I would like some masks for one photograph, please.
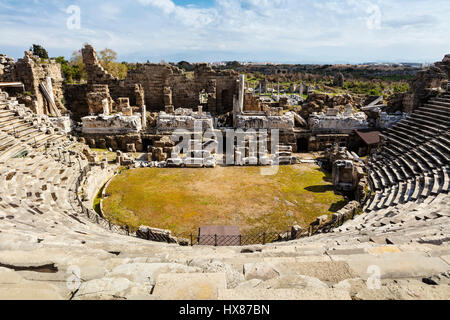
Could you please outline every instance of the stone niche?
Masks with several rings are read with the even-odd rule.
[[[82,117],[82,134],[118,134],[137,133],[142,130],[142,123],[140,115],[128,116],[123,116],[124,115],[120,114],[108,116],[104,115]]]

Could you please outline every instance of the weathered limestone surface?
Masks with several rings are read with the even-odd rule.
[[[188,109],[184,109],[180,108],[175,110],[173,114],[168,114],[164,112],[160,113],[157,119],[156,127],[158,133],[170,133],[178,129],[182,130],[186,130],[193,131],[196,124],[196,122],[199,127],[201,125],[202,130],[214,129],[214,122],[212,117],[208,114],[201,112],[195,112]]]
[[[377,126],[378,128],[387,129],[391,127],[400,121],[405,119],[407,115],[406,113],[399,112],[395,114],[388,114],[384,112],[380,112],[379,116],[377,120]]]
[[[107,116],[103,115],[82,117],[82,132],[86,134],[119,134],[136,133],[142,130],[142,123],[140,115],[128,116],[124,116],[120,114],[115,115]]]
[[[294,115],[291,111],[282,116],[250,115],[243,114],[236,116],[236,127],[243,129],[281,129],[292,130],[295,125],[295,120]]]
[[[351,131],[355,130],[368,128],[367,116],[362,112],[358,112],[354,113],[350,111],[348,111],[341,113],[336,109],[328,109],[326,114],[320,113],[314,113],[310,116],[309,121],[309,125],[311,130],[316,131],[327,131],[327,130],[344,132],[345,131]]]
[[[100,84],[108,85],[113,100],[123,97],[129,97],[131,105],[142,106],[144,103],[149,111],[163,111],[166,105],[172,105],[176,108],[189,108],[194,109],[200,104],[199,93],[203,91],[208,97],[208,101],[205,106],[205,110],[214,114],[231,111],[234,96],[237,92],[237,84],[238,74],[232,70],[217,72],[206,64],[195,64],[194,79],[188,79],[183,70],[168,64],[137,64],[135,70],[130,70],[124,80],[120,80],[107,73],[100,64],[93,46],[87,45],[82,50],[83,58],[88,76],[88,85]],[[169,96],[167,89],[171,92]]]
[[[89,108],[89,115],[99,114],[103,114],[104,110],[104,100],[108,103],[110,113],[114,110],[114,102],[110,95],[109,89],[107,85],[93,85],[92,90],[86,95]]]
[[[31,105],[33,112],[40,114],[52,115],[52,110],[39,87],[41,83],[46,83],[48,77],[51,78],[52,91],[50,93],[54,98],[55,103],[58,109],[64,114],[66,110],[63,101],[63,78],[60,64],[53,60],[42,61],[38,56],[33,56],[32,52],[26,51],[23,58],[14,63],[14,61],[4,55],[0,57],[0,81],[17,81],[23,83],[26,91],[30,93],[33,101]]]
[[[107,167],[95,166],[90,175],[80,176],[80,170],[90,162],[82,147],[72,139],[60,134],[46,116],[38,116],[0,91],[0,137],[2,142],[0,156],[0,298],[45,299],[333,299],[449,299],[450,244],[449,185],[449,171],[445,161],[448,157],[448,95],[433,99],[430,109],[422,108],[407,121],[409,135],[418,143],[408,144],[402,136],[391,135],[386,148],[399,156],[380,153],[381,161],[370,161],[372,180],[381,184],[371,190],[371,203],[366,203],[369,212],[359,214],[356,203],[351,203],[332,217],[318,217],[317,225],[347,221],[333,229],[321,229],[321,234],[292,241],[245,247],[192,247],[148,241],[130,236],[96,215],[89,216],[77,200],[85,193],[87,198],[92,198],[96,188],[76,187],[80,179],[83,184],[102,184],[108,174]],[[35,135],[17,138],[8,124],[16,120]],[[13,157],[24,149],[29,153],[24,159]],[[162,149],[170,142],[154,137]],[[108,141],[106,136],[93,142],[104,145]],[[123,147],[133,144],[130,138],[123,138]],[[426,114],[435,110],[432,125]],[[142,120],[136,115],[136,127]]]

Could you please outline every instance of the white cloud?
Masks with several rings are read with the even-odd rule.
[[[431,6],[429,2],[414,0],[271,0],[216,0],[208,8],[197,5],[178,5],[172,0],[112,0],[99,5],[96,1],[78,0],[82,13],[81,30],[68,32],[65,27],[65,8],[74,1],[58,0],[39,1],[35,6],[30,5],[25,8],[16,4],[15,0],[3,0],[0,6],[0,19],[7,28],[0,29],[0,48],[6,48],[10,46],[27,48],[33,39],[58,50],[75,50],[85,42],[91,42],[98,48],[110,47],[116,50],[124,59],[129,57],[144,61],[148,59],[179,59],[203,60],[242,59],[282,61],[320,61],[327,62],[342,61],[439,59],[443,54],[450,52],[450,43],[446,42],[450,34],[450,6],[448,0],[435,0]],[[369,20],[372,14],[366,10],[373,7],[379,8],[380,18]],[[379,24],[370,24],[379,20]]]

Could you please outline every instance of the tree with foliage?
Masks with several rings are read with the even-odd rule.
[[[42,45],[33,44],[31,48],[30,47],[30,51],[32,51],[33,55],[35,55],[41,58],[42,59],[49,59],[48,53],[46,49],[41,46]]]
[[[61,63],[61,68],[67,83],[79,83],[87,79],[87,75],[85,70],[85,66],[82,59],[81,52],[79,51],[74,51],[69,62],[62,56],[55,58],[56,62]]]
[[[189,72],[194,71],[194,65],[193,65],[190,63],[186,61],[182,61],[178,62],[176,66],[179,68]]]
[[[119,78],[119,79],[123,79],[127,76],[128,67],[126,63],[120,63],[116,61],[117,59],[117,53],[111,49],[105,48],[104,50],[100,51],[100,63],[106,71],[112,75]]]
[[[225,68],[228,69],[234,69],[238,68],[242,66],[238,61],[228,61],[230,62],[226,62],[226,64]]]

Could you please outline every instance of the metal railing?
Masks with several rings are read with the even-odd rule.
[[[219,235],[215,234],[209,235],[198,235],[190,234],[190,246],[202,245],[207,246],[235,246],[258,245],[263,245],[280,242],[286,242],[308,237],[321,233],[329,233],[335,228],[342,226],[348,219],[354,219],[355,213],[354,211],[351,217],[340,216],[334,221],[329,221],[320,225],[311,224],[308,229],[297,232],[287,231],[282,233],[274,232],[265,232],[253,234],[229,235]]]
[[[89,164],[82,168],[80,174],[75,182],[75,187],[76,199],[81,210],[87,219],[94,223],[95,223],[105,229],[115,233],[123,235],[134,236],[130,231],[131,229],[127,226],[124,227],[113,224],[112,222],[102,217],[96,212],[92,209],[85,206],[85,204],[82,200],[80,194],[78,194],[78,191],[81,187],[83,181],[91,169],[91,165]]]

